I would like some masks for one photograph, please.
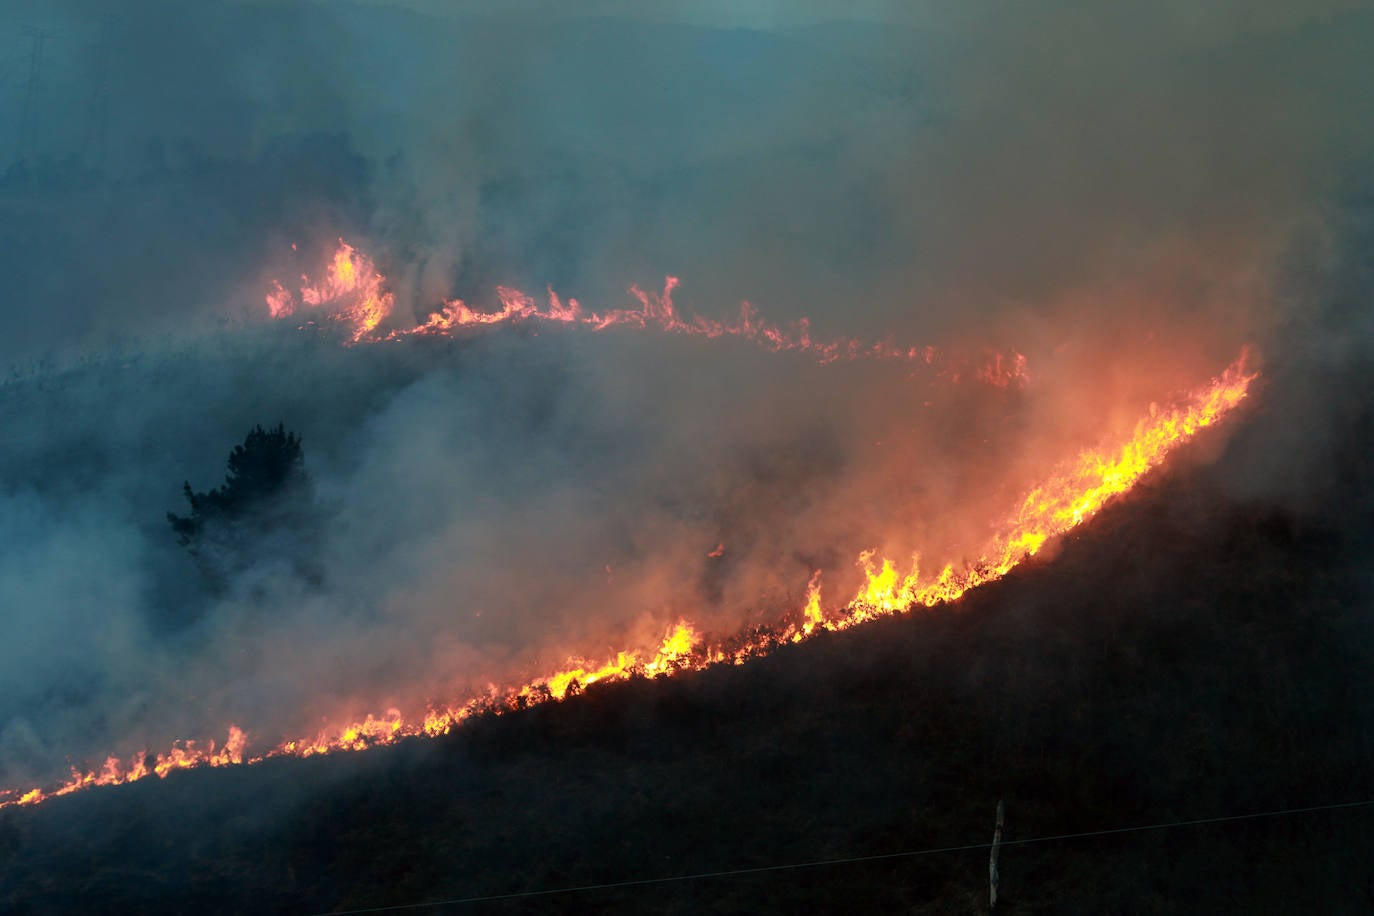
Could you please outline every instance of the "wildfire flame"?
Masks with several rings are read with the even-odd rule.
[[[394,305],[394,295],[385,290],[385,277],[378,272],[372,259],[340,239],[339,246],[328,265],[325,278],[317,284],[312,284],[308,276],[302,275],[298,298],[275,280],[266,298],[270,316],[276,319],[288,317],[298,312],[302,306],[318,307],[328,304],[336,304],[340,307],[328,318],[346,328],[349,341],[355,344],[369,339],[391,313]]]
[[[1145,474],[1162,463],[1166,455],[1232,410],[1245,398],[1256,373],[1246,371],[1244,352],[1221,376],[1177,406],[1162,412],[1155,410],[1137,423],[1132,436],[1122,444],[1087,450],[1027,494],[1015,514],[1011,515],[977,558],[960,568],[948,563],[933,577],[921,579],[918,558],[913,556],[909,573],[899,579],[891,559],[875,562],[872,550],[862,553],[858,561],[865,571],[866,583],[848,606],[849,616],[826,626],[837,630],[883,614],[955,600],[967,590],[998,579],[1041,548],[1047,540],[1065,532],[1096,514],[1112,497],[1126,492]]]
[[[763,319],[751,302],[742,302],[738,316],[729,322],[682,314],[672,300],[680,279],[668,276],[661,293],[649,293],[633,285],[629,291],[639,307],[598,312],[585,310],[576,298],[564,299],[550,287],[542,307],[530,296],[514,288],[497,286],[498,311],[479,311],[459,299],[449,300],[420,323],[407,329],[381,330],[391,317],[395,301],[373,260],[341,239],[326,269],[326,278],[316,283],[303,274],[297,294],[275,281],[265,299],[270,317],[277,320],[333,305],[325,320],[343,328],[347,341],[352,344],[419,337],[452,336],[462,330],[511,324],[536,323],[576,326],[597,331],[622,328],[708,338],[735,337],[770,351],[805,353],[823,364],[860,359],[895,360],[927,365],[948,381],[959,381],[961,370],[949,356],[934,346],[902,347],[889,340],[867,343],[855,338],[819,339],[813,335],[809,320],[803,317],[788,329]],[[980,363],[964,369],[963,373],[997,387],[1024,387],[1030,380],[1026,357],[1019,353],[1005,354],[983,352]]]
[[[848,604],[826,611],[822,603],[819,570],[811,576],[802,609],[774,627],[755,629],[731,639],[708,643],[692,624],[679,620],[652,651],[621,651],[601,664],[574,658],[561,670],[506,689],[491,686],[484,694],[453,703],[431,705],[423,714],[408,717],[398,709],[279,743],[256,755],[247,755],[248,735],[232,724],[222,746],[185,741],[158,755],[140,752],[125,760],[110,756],[99,769],[72,769],[70,780],[50,788],[0,790],[0,807],[35,804],[94,786],[124,784],[182,769],[256,763],[274,757],[302,757],[388,745],[407,737],[444,735],[474,716],[507,712],[573,696],[591,684],[640,677],[656,678],[724,663],[740,664],[784,644],[800,642],[823,631],[839,631],[873,619],[955,600],[968,590],[1001,578],[1052,539],[1091,518],[1113,497],[1127,491],[1174,450],[1226,416],[1244,400],[1257,373],[1247,370],[1245,352],[1220,375],[1166,410],[1152,409],[1123,440],[1105,442],[1063,465],[1030,490],[973,561],[944,565],[934,575],[923,576],[916,556],[902,575],[893,561],[866,550],[857,558],[866,580]],[[336,260],[328,282],[366,285],[370,262],[360,261],[350,248],[342,261]]]

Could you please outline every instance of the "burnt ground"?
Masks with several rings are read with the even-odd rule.
[[[997,800],[1006,799],[1008,840],[1374,798],[1370,688],[1374,646],[1365,558],[1371,545],[1371,413],[1363,407],[1340,424],[1344,431],[1301,505],[1243,495],[1230,478],[1250,471],[1276,419],[1256,410],[1213,465],[1183,458],[1110,508],[1056,551],[952,606],[826,636],[740,668],[594,688],[569,701],[475,724],[449,737],[356,755],[182,774],[0,813],[0,910],[7,912],[312,912],[502,894],[988,842]],[[1012,846],[1002,852],[1003,913],[1368,912],[1374,909],[1369,807]],[[987,851],[969,851],[429,908],[422,912],[975,912],[986,910]]]

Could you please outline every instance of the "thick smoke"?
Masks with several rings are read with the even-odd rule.
[[[1370,153],[1364,56],[1374,31],[1368,11],[1254,6],[988,7],[980,14],[872,5],[843,22],[814,4],[736,11],[598,6],[596,19],[517,4],[498,17],[356,4],[141,4],[34,6],[7,17],[0,152],[15,151],[0,182],[8,305],[0,316],[5,439],[0,448],[0,602],[8,634],[0,650],[0,786],[47,778],[72,758],[215,736],[232,720],[256,734],[305,733],[326,718],[455,696],[583,654],[651,644],[680,616],[727,633],[796,607],[812,570],[824,568],[828,601],[847,598],[859,549],[959,560],[1032,480],[1104,432],[1125,430],[1157,399],[1207,378],[1249,343],[1284,375],[1367,351],[1369,325],[1313,307],[1338,284],[1330,262],[1355,230],[1340,220],[1350,177]],[[267,280],[315,272],[339,235],[372,253],[388,276],[404,325],[453,296],[490,306],[495,284],[557,289],[598,308],[627,305],[625,286],[681,275],[680,306],[721,317],[747,298],[779,322],[809,316],[817,333],[936,345],[978,360],[987,349],[1028,355],[1031,385],[1003,390],[881,362],[825,366],[737,343],[511,328],[451,344],[343,347],[328,336],[265,323]],[[166,527],[185,478],[198,490],[218,484],[226,453],[256,422],[300,431],[325,526],[315,584],[268,556],[215,592]],[[1285,468],[1258,463],[1237,486],[1268,497]],[[1284,411],[1311,414],[1326,387],[1285,387]],[[49,29],[40,81],[27,84],[32,26]]]

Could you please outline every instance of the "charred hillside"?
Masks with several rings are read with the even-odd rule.
[[[0,902],[8,912],[320,911],[524,892],[987,842],[997,799],[1007,800],[1007,840],[1374,798],[1367,686],[1374,652],[1363,558],[1367,554],[1374,427],[1368,407],[1351,407],[1329,456],[1308,470],[1303,504],[1259,498],[1237,483],[1263,464],[1281,418],[1261,400],[1214,463],[1199,463],[1205,440],[1043,557],[954,605],[824,636],[741,667],[592,688],[570,700],[472,724],[447,737],[361,754],[183,774],[0,813]],[[1374,890],[1362,864],[1372,851],[1361,809],[1008,847],[1001,857],[1006,912],[1368,911]],[[507,912],[979,911],[987,906],[985,850],[505,900],[481,906]]]

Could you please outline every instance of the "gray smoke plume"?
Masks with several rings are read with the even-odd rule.
[[[0,19],[0,261],[8,295],[0,314],[4,439],[0,446],[0,786],[50,778],[72,760],[215,736],[232,720],[261,736],[306,733],[326,718],[457,696],[582,655],[650,645],[680,616],[726,634],[797,607],[811,571],[824,568],[827,602],[849,597],[859,549],[959,561],[1047,468],[1222,369],[1248,342],[1282,380],[1369,350],[1365,312],[1321,310],[1351,249],[1352,178],[1370,158],[1372,12],[1349,4],[992,5],[973,12],[880,3],[838,11],[819,5],[594,5],[578,16],[549,4],[389,6],[336,3],[167,3],[11,5]],[[682,277],[676,301],[686,312],[727,318],[747,299],[778,323],[810,317],[815,335],[936,346],[976,362],[992,351],[1026,355],[1031,384],[1004,390],[894,362],[819,364],[737,342],[522,327],[441,343],[356,346],[265,318],[268,281],[318,273],[340,236],[377,259],[408,325],[453,296],[493,309],[495,285],[557,290],[597,309],[632,305],[624,289]],[[165,524],[186,479],[199,491],[219,484],[226,453],[256,423],[299,431],[324,526],[314,584],[266,551],[227,587],[211,590]],[[1336,421],[1321,409],[1328,388],[1274,383],[1286,417],[1306,416],[1304,447]],[[1270,496],[1313,451],[1274,448],[1288,456],[1245,474],[1237,492]]]

